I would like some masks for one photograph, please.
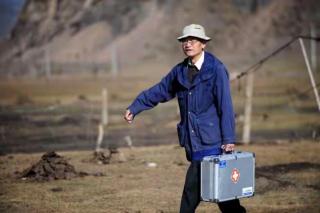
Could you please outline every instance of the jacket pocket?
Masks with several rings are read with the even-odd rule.
[[[186,137],[186,133],[182,125],[180,124],[178,124],[177,127],[177,131],[180,145],[183,147],[185,144]]]
[[[199,123],[198,121],[198,126],[199,136],[203,144],[215,144],[216,142],[221,140],[221,135],[219,125],[212,121],[200,121]]]

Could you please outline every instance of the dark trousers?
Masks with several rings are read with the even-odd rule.
[[[200,162],[192,162],[189,167],[186,176],[184,188],[181,200],[180,213],[194,213],[201,200],[200,197]],[[238,199],[234,200],[228,201],[218,203],[219,209],[220,209],[222,213],[245,213],[246,211],[244,207],[240,205],[240,203]]]

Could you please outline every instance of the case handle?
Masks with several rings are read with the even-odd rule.
[[[236,151],[235,150],[231,151],[226,151],[223,149],[222,153],[225,154],[234,154]]]

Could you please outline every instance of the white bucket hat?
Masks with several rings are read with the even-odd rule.
[[[177,38],[177,40],[181,41],[183,39],[189,37],[194,37],[199,38],[203,40],[207,41],[211,40],[211,38],[205,35],[205,30],[203,26],[196,24],[193,24],[185,26],[182,33],[183,35]]]

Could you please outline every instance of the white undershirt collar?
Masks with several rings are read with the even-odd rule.
[[[203,50],[200,57],[194,65],[196,66],[199,71],[200,71],[201,68],[204,61],[204,52]]]

